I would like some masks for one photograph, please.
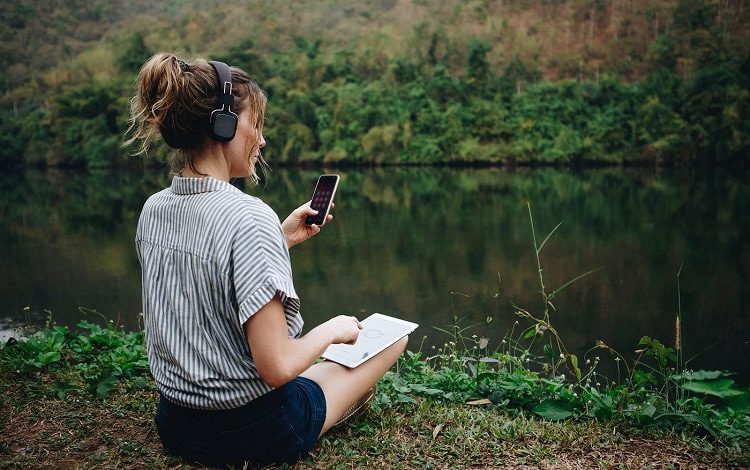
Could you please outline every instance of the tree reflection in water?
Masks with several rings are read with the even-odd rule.
[[[570,287],[554,302],[558,310],[552,319],[572,350],[585,351],[599,338],[627,354],[646,333],[671,344],[677,303],[676,274],[682,263],[683,340],[687,358],[711,347],[690,366],[739,370],[741,383],[750,380],[750,323],[748,305],[750,252],[745,241],[750,223],[748,173],[694,169],[671,171],[624,169],[595,169],[579,171],[560,169],[476,169],[388,168],[338,171],[343,176],[336,199],[335,218],[318,237],[291,250],[295,280],[308,328],[337,313],[363,314],[376,311],[400,315],[423,325],[413,337],[428,335],[425,348],[448,339],[429,326],[446,326],[457,316],[468,324],[493,315],[490,334],[497,342],[516,318],[509,303],[494,297],[500,275],[504,294],[530,310],[541,307],[526,202],[531,202],[538,233],[545,233],[564,220],[541,254],[546,281],[554,288],[590,269],[602,269]],[[77,307],[92,307],[129,328],[139,328],[140,270],[133,243],[138,214],[147,196],[170,183],[165,173],[109,171],[83,173],[60,171],[30,171],[0,176],[0,260],[0,317],[23,319],[26,305],[39,322],[48,308],[59,323],[72,325],[85,316]],[[309,170],[275,169],[264,187],[254,188],[239,180],[234,183],[269,203],[281,217],[311,196],[317,173]]]

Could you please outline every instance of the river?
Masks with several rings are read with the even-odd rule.
[[[541,309],[540,285],[527,205],[531,206],[538,243],[559,223],[563,222],[539,254],[548,293],[583,273],[596,270],[563,290],[555,299],[551,319],[569,349],[582,355],[600,339],[632,358],[639,338],[646,334],[672,346],[676,311],[682,311],[683,345],[689,367],[736,370],[740,383],[750,383],[750,246],[747,241],[750,224],[750,189],[747,172],[697,169],[526,169],[387,168],[342,170],[334,221],[312,240],[291,249],[294,277],[308,329],[335,314],[388,313],[420,323],[408,347],[427,351],[451,338],[432,326],[446,328],[457,318],[464,327],[493,317],[491,324],[467,330],[464,334],[490,337],[490,347],[497,346],[517,318],[510,301],[534,314]],[[40,325],[49,314],[59,324],[74,326],[81,319],[113,321],[128,329],[140,328],[140,270],[133,242],[139,211],[147,196],[169,184],[169,176],[157,170],[80,172],[49,170],[7,173],[0,177],[3,196],[0,206],[0,320],[6,329],[23,321]],[[269,203],[282,218],[311,195],[317,173],[311,170],[275,169],[263,187],[253,187],[241,180],[234,184]],[[590,352],[587,357],[604,356],[602,350]]]

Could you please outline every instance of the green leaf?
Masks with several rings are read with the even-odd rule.
[[[699,370],[692,372],[686,372],[682,374],[677,374],[672,377],[676,380],[687,380],[694,381],[713,380],[722,377],[728,377],[734,374],[730,372],[726,371],[713,371]]]
[[[523,339],[528,340],[536,336],[536,332],[535,328],[531,327],[523,336]]]
[[[613,400],[610,396],[602,394],[596,389],[594,387],[590,387],[589,391],[591,399],[599,406],[603,408],[611,409],[613,404]]]
[[[76,385],[62,379],[58,379],[53,382],[52,387],[53,391],[60,400],[65,399],[69,392],[77,390],[78,388]]]
[[[549,386],[548,389],[554,393],[562,387],[564,387],[563,383],[555,380],[551,380],[543,378],[539,381]]]
[[[714,437],[717,437],[717,433],[716,431],[707,418],[701,416],[685,414],[681,413],[664,413],[653,418],[658,421],[659,420],[667,418],[677,418],[681,419],[686,422],[700,425],[702,427],[710,434]]]
[[[450,401],[456,401],[458,397],[456,395],[454,392],[447,392],[449,393],[445,393],[443,396],[444,399]]]
[[[492,379],[497,377],[499,373],[495,372],[484,372],[477,375],[477,381],[481,381],[485,379]]]
[[[398,395],[397,393],[396,401],[399,403],[409,403],[416,404],[417,402],[411,397],[401,393],[399,393]]]
[[[422,384],[412,384],[410,387],[413,392],[423,394],[430,396],[436,396],[441,395],[445,392],[441,389],[431,388],[426,386]]]
[[[569,368],[579,382],[581,380],[582,374],[580,369],[578,365],[578,360],[576,355],[572,354],[567,355],[568,364]]]
[[[546,357],[551,359],[554,357],[554,353],[552,348],[549,344],[545,344],[543,348],[544,354]]]
[[[553,299],[563,290],[572,284],[585,277],[597,271],[602,268],[597,268],[580,275],[573,279],[569,281],[560,287],[554,290],[548,297],[548,301]]]
[[[149,383],[144,376],[138,376],[134,377],[131,381],[131,386],[136,389],[148,389],[149,387]]]
[[[391,399],[385,394],[379,394],[378,400],[381,404],[386,405],[391,405],[392,403]]]
[[[562,224],[565,221],[562,221],[558,223],[558,224],[547,236],[542,242],[537,249],[537,254],[539,254],[546,243],[549,239],[554,233]]]
[[[642,416],[647,416],[652,419],[656,411],[656,409],[653,405],[649,404],[645,405],[647,406],[644,406],[640,413]]]
[[[96,394],[101,397],[106,397],[109,393],[114,387],[117,382],[117,377],[113,376],[108,376],[103,379],[99,381],[96,387]]]
[[[40,352],[38,355],[38,362],[43,366],[51,364],[59,361],[61,357],[59,352],[55,351],[49,351],[45,352]]]
[[[724,398],[736,397],[746,393],[741,390],[734,388],[735,381],[729,379],[716,379],[718,380],[702,381],[689,381],[683,384],[682,385],[683,389],[698,393],[715,396],[723,399]]]
[[[750,410],[750,392],[744,390],[741,394],[736,396],[727,398],[725,401],[728,407],[736,411],[742,412],[746,412]]]
[[[394,390],[403,394],[403,393],[407,393],[411,391],[411,387],[407,385],[406,386],[402,385],[396,385],[394,384],[393,386]]]
[[[39,369],[43,367],[43,366],[39,361],[32,359],[28,359],[24,361],[24,364]]]
[[[550,421],[556,421],[565,419],[573,415],[573,411],[569,404],[562,402],[551,400],[545,400],[545,401],[536,406],[532,411],[541,417]]]

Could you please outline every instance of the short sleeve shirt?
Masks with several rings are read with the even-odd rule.
[[[243,324],[278,294],[284,307],[289,337],[299,337],[303,326],[299,299],[294,288],[288,247],[277,214],[258,198],[247,195],[230,184],[211,177],[199,178],[174,177],[170,187],[151,196],[144,205],[137,227],[136,248],[142,269],[142,287],[145,334],[150,369],[162,394],[175,404],[198,409],[228,409],[241,406],[271,390],[258,374],[244,333]]]

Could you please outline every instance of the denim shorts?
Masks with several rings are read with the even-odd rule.
[[[189,461],[217,467],[234,466],[240,467],[245,463],[262,466],[274,463],[293,463],[308,454],[315,444],[325,421],[326,405],[324,394],[319,385],[310,379],[299,377],[281,387],[277,388],[241,407],[228,410],[200,410],[183,407],[173,403],[161,395],[154,420],[165,451]]]

